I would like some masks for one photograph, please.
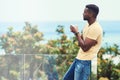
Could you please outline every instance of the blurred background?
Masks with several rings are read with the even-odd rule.
[[[79,49],[77,45],[76,39],[72,33],[71,33],[69,28],[70,24],[78,25],[79,27],[79,31],[81,32],[83,28],[87,21],[83,21],[82,16],[85,5],[88,4],[92,3],[98,5],[100,9],[100,12],[97,19],[100,23],[103,29],[104,33],[103,41],[102,46],[98,54],[92,61],[91,73],[90,80],[120,80],[120,36],[119,38],[120,30],[120,15],[119,17],[120,12],[118,9],[120,1],[119,0],[113,1],[105,0],[107,1],[95,0],[86,1],[84,0],[70,0],[72,1],[66,0],[13,0],[7,1],[9,0],[0,0],[0,80],[62,80],[63,75],[64,75],[68,68],[75,58]]]

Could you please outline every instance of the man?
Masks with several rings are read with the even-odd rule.
[[[78,30],[77,26],[70,25],[71,33],[72,31],[75,35],[78,41],[78,43],[80,47],[78,54],[76,58],[64,76],[63,80],[88,80],[91,70],[91,61],[97,54],[101,46],[102,38],[102,34],[103,32],[101,27],[97,21],[96,20],[97,16],[99,12],[99,8],[95,5],[93,4],[90,4],[86,5],[86,6],[84,10],[83,16],[84,20],[86,20],[88,22],[85,26],[83,30],[83,32],[81,35],[78,31]]]

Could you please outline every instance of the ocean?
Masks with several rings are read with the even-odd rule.
[[[42,32],[44,35],[44,41],[42,42],[46,42],[51,39],[55,39],[59,38],[59,36],[56,31],[58,25],[63,25],[64,27],[65,33],[68,37],[69,38],[73,36],[74,36],[73,33],[71,33],[69,28],[70,24],[77,25],[78,25],[79,30],[80,32],[86,23],[86,21],[64,21],[64,22],[62,21],[60,22],[28,22],[33,26],[37,25],[40,32]],[[119,38],[120,32],[120,21],[100,21],[100,25],[102,26],[103,30],[105,33],[103,39],[103,45],[107,43],[107,44],[112,45],[112,44],[116,44],[120,46],[120,36]],[[15,28],[14,29],[14,31],[22,31],[24,26],[25,26],[25,22],[0,22],[0,35],[6,34],[5,33],[9,30],[6,28],[11,27]]]

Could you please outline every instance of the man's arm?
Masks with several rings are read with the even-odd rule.
[[[70,28],[72,33],[73,32],[75,34],[78,41],[79,46],[81,47],[84,52],[88,51],[91,47],[97,44],[97,41],[89,38],[85,38],[85,40],[83,40],[83,39],[79,32],[78,33],[78,28],[75,28],[75,27],[71,25]]]
[[[97,41],[89,38],[85,38],[85,40],[82,39],[79,32],[78,34],[77,32],[76,37],[78,41],[79,46],[81,47],[84,52],[88,51],[89,49],[97,43]]]

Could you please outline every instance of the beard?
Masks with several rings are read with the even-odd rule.
[[[83,20],[87,20],[88,22],[89,18],[90,17],[85,16],[87,17],[83,16]]]
[[[88,18],[83,17],[83,20],[88,20]]]

